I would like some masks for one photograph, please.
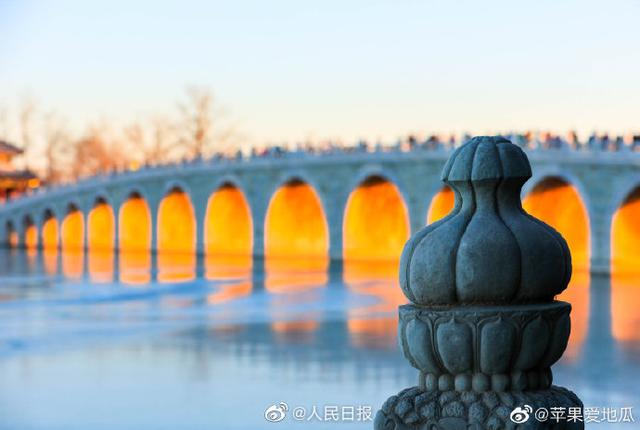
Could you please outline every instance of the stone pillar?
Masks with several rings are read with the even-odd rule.
[[[520,188],[531,176],[530,164],[523,151],[505,139],[497,137],[476,137],[451,155],[441,177],[454,191],[456,204],[449,216],[420,230],[405,245],[400,264],[400,286],[411,303],[400,307],[399,340],[404,356],[419,371],[418,386],[404,390],[388,399],[375,417],[375,430],[462,429],[505,429],[514,428],[541,429],[582,429],[584,423],[535,419],[536,411],[553,407],[582,409],[582,403],[573,392],[552,385],[551,365],[560,358],[566,347],[570,331],[570,304],[553,299],[567,287],[571,274],[570,250],[561,235],[542,222],[526,214],[521,207]]]
[[[151,277],[152,281],[157,281],[158,277],[158,213],[160,204],[162,197],[151,199],[147,202],[149,207],[151,226],[151,242],[150,246],[151,260]]]
[[[611,272],[611,236],[612,218],[613,214],[610,214],[605,205],[601,205],[595,210],[589,214],[591,234],[590,269],[592,273],[601,274],[607,274]]]

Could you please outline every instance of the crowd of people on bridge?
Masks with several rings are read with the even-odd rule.
[[[143,165],[134,170],[146,170],[152,168],[190,165],[206,163],[220,163],[237,162],[260,159],[269,159],[340,155],[363,153],[390,152],[407,153],[418,151],[449,151],[457,148],[472,137],[468,134],[456,135],[452,134],[446,135],[432,134],[424,137],[409,135],[393,143],[373,142],[362,140],[350,145],[342,142],[329,140],[316,142],[308,142],[293,144],[276,144],[259,147],[254,147],[247,151],[223,152],[216,153],[208,158],[187,159],[157,166]],[[528,151],[572,151],[595,152],[640,153],[640,135],[628,134],[621,136],[613,136],[593,133],[586,139],[579,139],[576,133],[572,131],[563,136],[549,132],[534,132],[529,131],[521,133],[510,132],[501,134],[515,144]],[[124,171],[112,171],[99,177],[111,177],[135,169],[128,169]]]
[[[292,145],[285,144],[279,145],[275,144],[262,147],[254,147],[246,154],[239,151],[234,154],[214,154],[213,160],[254,158],[274,158],[299,155],[320,155],[377,152],[408,152],[422,150],[451,150],[461,145],[472,137],[468,134],[458,135],[444,135],[432,134],[425,137],[419,137],[415,135],[409,135],[391,144],[380,142],[372,142],[361,140],[354,145],[348,145],[341,142],[328,140],[324,141],[299,143]],[[522,133],[509,132],[502,135],[525,150],[564,150],[614,152],[640,152],[640,135],[629,134],[622,136],[611,136],[607,134],[592,134],[586,139],[580,140],[576,133],[572,131],[563,136],[549,132],[535,132],[529,131]]]

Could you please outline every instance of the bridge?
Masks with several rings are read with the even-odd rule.
[[[324,256],[330,259],[397,259],[407,236],[445,214],[452,207],[453,196],[440,182],[440,175],[450,150],[432,150],[360,152],[316,155],[306,154],[286,154],[280,157],[201,161],[93,177],[73,184],[43,189],[0,205],[0,243],[7,246],[33,248],[103,248],[122,251],[126,249],[185,252],[200,255],[210,253],[230,254],[249,253],[255,256]],[[528,150],[534,175],[523,188],[524,207],[562,232],[569,242],[576,267],[583,266],[594,272],[610,272],[614,260],[638,261],[637,243],[640,239],[640,212],[636,203],[640,198],[640,154],[619,152],[557,150]]]

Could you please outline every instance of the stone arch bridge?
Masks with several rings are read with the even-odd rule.
[[[215,227],[216,212],[212,197],[220,190],[232,191],[243,200],[250,218],[248,235],[253,255],[261,256],[282,240],[268,232],[278,224],[269,220],[271,209],[284,215],[284,229],[296,230],[315,213],[304,206],[315,199],[323,219],[317,222],[325,236],[322,247],[305,240],[301,244],[325,253],[332,259],[341,259],[353,247],[348,225],[350,219],[371,230],[359,233],[375,239],[378,230],[388,236],[386,229],[395,229],[397,223],[405,223],[399,242],[425,225],[430,210],[439,205],[446,208],[449,203],[442,199],[440,175],[449,152],[444,150],[417,150],[412,152],[345,153],[320,155],[287,154],[281,157],[196,162],[187,164],[146,168],[137,171],[95,177],[70,185],[41,190],[0,206],[0,243],[15,246],[46,246],[45,223],[52,219],[56,220],[56,231],[60,231],[64,219],[71,213],[81,214],[85,221],[97,205],[108,205],[112,214],[112,237],[106,246],[119,247],[125,234],[123,211],[127,202],[134,198],[145,203],[148,215],[145,226],[136,227],[137,218],[127,221],[129,230],[148,236],[148,249],[159,250],[162,246],[162,233],[169,243],[182,233],[188,235],[196,253],[206,253],[216,233],[231,236],[218,238],[218,242],[234,243],[241,234],[230,227],[229,221],[234,221],[233,210],[226,208],[227,225]],[[557,150],[536,150],[528,152],[534,175],[523,188],[523,197],[558,188],[570,189],[572,194],[550,193],[546,201],[532,201],[526,210],[542,212],[564,234],[572,236],[561,229],[582,223],[588,230],[582,243],[584,258],[592,271],[605,272],[610,271],[612,254],[612,230],[615,218],[620,209],[640,199],[640,154]],[[161,229],[163,202],[169,194],[182,194],[193,219],[192,228],[180,230],[180,219]],[[293,200],[285,198],[276,205],[275,197],[282,189],[306,188],[308,196]],[[393,191],[367,197],[366,192],[356,199],[356,190],[375,187],[387,183]],[[78,245],[85,248],[97,232],[91,232],[91,222],[84,221]],[[385,211],[404,213],[404,221],[383,221]],[[366,204],[368,197],[383,199],[373,205]],[[374,245],[365,239],[360,246],[366,248]],[[390,245],[392,253],[398,253],[396,245]],[[390,208],[400,202],[399,209]],[[362,210],[350,213],[357,206]]]

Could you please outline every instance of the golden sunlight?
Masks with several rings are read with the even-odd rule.
[[[351,193],[346,207],[343,228],[343,254],[345,260],[390,260],[399,259],[403,247],[409,236],[410,231],[408,213],[402,198],[396,186],[390,182],[378,177],[374,177],[366,180],[355,190]]]
[[[327,224],[320,200],[312,187],[302,182],[296,181],[282,186],[271,198],[265,221],[265,257],[318,257],[322,258],[328,256],[329,242]]]
[[[547,178],[540,183],[523,199],[523,208],[532,215],[548,224],[561,233],[567,242],[572,256],[572,264],[575,271],[588,270],[590,263],[590,231],[588,215],[582,200],[575,186],[557,178]]]
[[[305,183],[295,181],[282,186],[271,198],[265,221],[265,270],[266,274],[265,287],[270,292],[289,292],[306,290],[324,286],[328,279],[327,270],[329,263],[328,251],[329,245],[328,228],[321,202],[313,188]]]
[[[195,277],[196,249],[196,226],[194,212],[189,196],[185,193],[176,189],[165,196],[159,207],[157,232],[158,236],[158,280],[162,282],[169,282],[190,280]]]
[[[125,283],[132,284],[143,284],[151,281],[151,254],[150,250],[151,242],[151,218],[149,209],[145,200],[137,195],[132,195],[121,207],[119,213],[119,258],[120,280]]]
[[[88,248],[90,252],[114,250],[114,235],[115,231],[114,220],[114,215],[111,206],[104,202],[100,202],[91,210],[88,216]]]
[[[611,274],[611,304],[612,326],[612,334],[615,339],[622,342],[634,343],[640,341],[640,314],[638,311],[638,303],[640,303],[640,275],[638,272],[618,271]]]
[[[431,224],[445,217],[450,213],[454,206],[455,195],[453,191],[450,187],[445,185],[432,199],[429,208],[427,219],[427,224]]]
[[[628,196],[613,218],[611,236],[611,299],[612,333],[614,338],[622,342],[636,342],[640,340],[640,315],[637,310],[637,305],[640,301],[640,186]]]
[[[236,187],[229,185],[224,185],[211,195],[208,202],[205,220],[205,247],[207,255],[217,254],[222,255],[252,255],[252,224],[249,206],[242,192]]]
[[[24,243],[27,250],[33,250],[37,249],[38,245],[38,231],[36,226],[32,223],[27,225],[25,232]]]
[[[62,249],[65,251],[82,249],[84,245],[84,221],[82,213],[76,209],[71,209],[62,222],[61,231]]]
[[[114,268],[114,248],[115,234],[114,215],[111,206],[104,202],[98,202],[88,215],[88,270],[92,279],[97,282],[108,282],[112,280]]]
[[[630,272],[640,273],[640,187],[638,187],[628,196],[623,204],[616,212],[613,218],[611,236],[611,261],[613,273]]]
[[[58,222],[55,217],[51,216],[43,222],[42,233],[42,245],[44,249],[57,249],[59,241],[58,226]]]

